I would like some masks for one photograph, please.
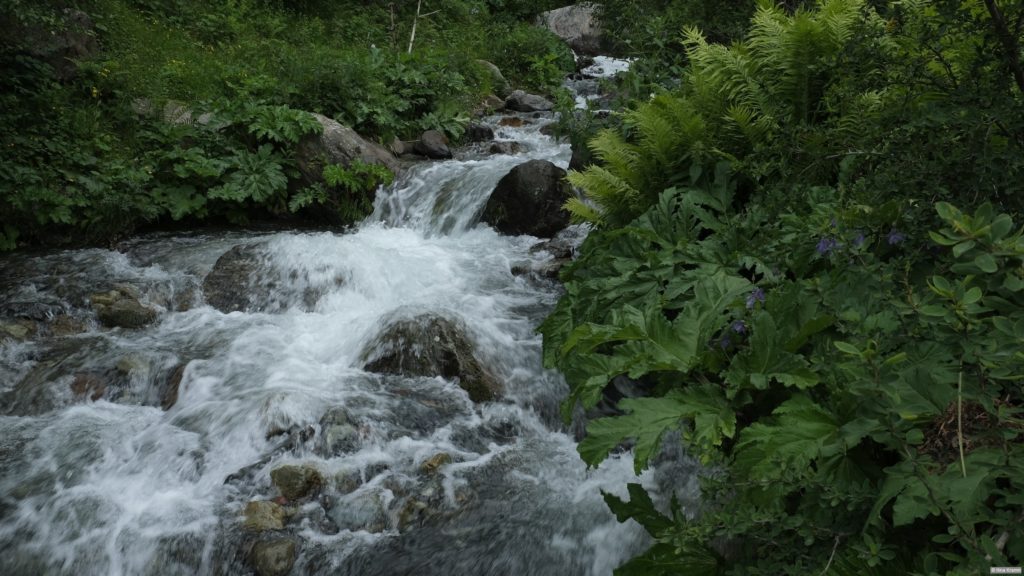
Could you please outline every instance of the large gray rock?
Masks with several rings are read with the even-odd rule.
[[[540,13],[537,24],[546,28],[566,42],[576,53],[591,55],[595,55],[600,52],[601,44],[601,28],[596,15],[596,5],[591,3],[582,3]]]
[[[463,327],[453,321],[430,314],[425,314],[411,319],[403,319],[392,322],[369,345],[363,353],[365,370],[376,373],[431,377],[438,376],[450,379],[458,379],[458,385],[467,392],[473,402],[493,401],[500,393],[500,385],[496,378],[483,368],[477,358],[475,349],[466,336]]]
[[[299,143],[297,151],[297,165],[305,180],[310,183],[321,182],[323,169],[326,164],[337,164],[348,166],[353,160],[357,159],[365,163],[383,165],[393,172],[399,171],[399,164],[391,152],[384,147],[363,138],[352,129],[322,115],[312,114],[322,126],[323,130],[321,134],[306,135]]]
[[[476,62],[489,74],[494,92],[498,96],[503,99],[508,97],[512,92],[512,87],[503,75],[500,69],[494,64],[485,60],[477,60]]]
[[[484,209],[482,220],[504,234],[515,235],[527,234],[539,237],[551,237],[569,224],[569,213],[562,207],[572,195],[571,188],[565,179],[566,171],[545,160],[532,160],[515,167],[499,181]]]
[[[448,139],[444,134],[436,130],[427,130],[421,134],[420,138],[416,143],[414,148],[416,152],[429,158],[436,159],[446,159],[452,157],[452,153],[448,146]]]
[[[511,110],[522,112],[550,111],[554,108],[554,104],[548,100],[540,96],[527,93],[521,90],[516,90],[510,94],[506,100],[506,107]]]

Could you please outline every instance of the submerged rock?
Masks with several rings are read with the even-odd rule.
[[[435,474],[441,467],[452,462],[452,458],[448,453],[440,452],[425,461],[420,467],[420,472],[429,475]]]
[[[256,531],[280,530],[284,528],[284,522],[286,514],[284,508],[275,502],[267,501],[251,501],[246,506],[244,512],[245,519],[242,526],[247,530]]]
[[[515,167],[498,182],[483,211],[482,220],[504,234],[515,235],[527,234],[540,237],[551,237],[569,224],[569,213],[562,207],[572,195],[571,188],[565,178],[565,171],[546,160],[532,160]]]
[[[262,242],[236,245],[220,256],[211,270],[204,279],[202,286],[205,299],[208,304],[224,313],[237,312],[275,312],[295,306],[307,311],[314,308],[321,295],[320,288],[310,285],[308,273],[297,270],[287,271],[274,266],[266,252],[266,247]],[[343,281],[339,278],[335,278],[336,285]]]
[[[271,480],[283,496],[289,500],[298,500],[314,494],[320,489],[324,482],[323,478],[319,471],[309,465],[285,465],[271,471]]]
[[[363,354],[365,370],[376,373],[431,377],[438,376],[450,379],[458,379],[458,385],[468,393],[470,399],[476,402],[491,401],[500,394],[500,385],[494,376],[482,367],[476,356],[475,349],[465,335],[463,327],[452,321],[429,313],[411,319],[397,320],[388,325],[366,349]]]
[[[87,398],[92,401],[96,401],[103,397],[107,388],[105,381],[100,377],[94,374],[84,373],[80,373],[75,375],[70,385],[71,391],[76,397],[83,398]]]
[[[522,147],[520,143],[512,141],[501,141],[492,143],[488,151],[493,154],[504,154],[511,155],[519,153],[522,149]]]
[[[296,551],[297,547],[294,541],[286,538],[258,542],[253,546],[250,559],[253,568],[258,576],[285,576],[291,571],[296,559]]]
[[[521,90],[516,90],[510,94],[506,100],[506,107],[511,110],[522,112],[528,112],[549,111],[554,108],[554,104],[550,101],[538,95],[529,94]]]
[[[166,411],[173,407],[177,402],[179,393],[180,385],[183,379],[185,370],[189,363],[185,362],[176,366],[170,373],[160,393],[160,405],[163,410]]]

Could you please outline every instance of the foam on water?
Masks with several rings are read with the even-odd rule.
[[[540,134],[536,123],[523,129],[498,128],[499,136],[524,142],[523,154],[420,164],[378,198],[373,216],[353,234],[311,233],[160,235],[131,241],[124,252],[85,250],[6,258],[0,267],[12,280],[0,287],[9,308],[36,301],[46,304],[41,314],[68,313],[87,316],[87,295],[119,282],[135,285],[163,313],[158,323],[138,331],[102,330],[93,323],[83,335],[0,345],[0,451],[0,574],[248,574],[244,550],[254,537],[241,529],[241,511],[248,501],[276,497],[268,472],[283,463],[312,464],[328,479],[322,500],[305,504],[286,533],[301,543],[293,574],[345,569],[349,574],[451,573],[606,574],[648,542],[638,525],[617,523],[601,499],[600,489],[624,495],[625,483],[636,480],[629,455],[612,457],[597,470],[586,470],[556,414],[567,388],[559,375],[542,369],[537,325],[558,298],[558,285],[511,274],[514,264],[538,264],[551,256],[529,252],[538,239],[502,236],[475,222],[493,186],[512,166],[531,158],[547,158],[565,166],[569,150]],[[455,382],[439,378],[406,378],[369,374],[360,369],[369,344],[387,322],[423,313],[439,314],[463,324],[483,363],[505,386],[501,401],[474,406]],[[319,296],[311,309],[296,301],[273,313],[221,313],[206,305],[176,308],[167,302],[196,288],[221,254],[234,245],[257,241],[282,278],[295,278]],[[127,372],[114,399],[83,403],[68,391],[72,375],[83,370],[112,374]],[[352,449],[327,454],[315,447],[326,431],[325,414],[338,409],[357,432]],[[164,373],[185,364],[176,404],[165,413],[152,399]],[[419,468],[442,451],[452,460],[431,477]],[[342,490],[335,484],[348,474],[356,479],[354,489]],[[405,526],[410,509],[427,515]],[[653,473],[639,479],[657,489]]]

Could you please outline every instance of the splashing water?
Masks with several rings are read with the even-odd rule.
[[[625,483],[635,480],[629,454],[613,457],[598,469],[587,472],[557,415],[566,387],[559,375],[541,369],[540,337],[533,331],[558,298],[558,284],[511,272],[515,268],[543,265],[552,255],[532,249],[537,238],[501,236],[476,221],[495,183],[516,164],[540,157],[565,165],[570,151],[539,133],[537,123],[516,129],[496,126],[499,138],[519,140],[523,153],[418,164],[390,189],[379,192],[373,216],[353,233],[239,233],[147,236],[127,243],[121,253],[94,249],[34,255],[9,255],[0,260],[0,315],[84,323],[84,331],[67,334],[43,331],[27,339],[0,344],[0,462],[0,574],[252,574],[254,544],[282,538],[296,544],[291,574],[606,574],[649,543],[639,526],[618,523],[606,508],[599,490],[624,495]],[[366,348],[390,321],[424,314],[450,319],[465,332],[482,364],[504,387],[497,401],[474,404],[452,379],[376,375],[363,370]],[[198,288],[219,257],[234,245],[258,244],[276,305],[263,311],[222,313],[203,303]],[[313,467],[324,480],[319,498],[286,504],[284,528],[266,533],[243,528],[246,503],[277,497],[269,472],[287,463]],[[88,309],[89,295],[123,283],[139,290],[141,301],[162,311],[158,322],[138,330],[100,329]],[[159,401],[175,371],[180,381],[172,407],[162,411]],[[639,480],[657,491],[654,472]]]

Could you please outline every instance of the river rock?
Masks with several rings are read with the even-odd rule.
[[[498,182],[483,211],[482,220],[504,234],[517,235],[527,234],[539,237],[551,237],[569,224],[569,213],[562,207],[572,195],[571,188],[565,179],[566,171],[545,160],[532,160],[515,167]]]
[[[601,28],[596,15],[596,5],[591,3],[582,3],[568,6],[541,13],[537,19],[537,24],[546,28],[563,40],[576,52],[581,54],[594,55],[599,54],[601,47]]]
[[[257,532],[272,530],[280,530],[284,528],[284,522],[286,514],[284,508],[278,504],[271,501],[251,501],[246,506],[244,510],[245,519],[242,526],[246,529]]]
[[[96,401],[104,396],[107,387],[105,382],[101,377],[94,374],[86,373],[80,373],[75,375],[70,385],[71,390],[74,395],[79,398],[87,398],[92,401]]]
[[[427,130],[421,134],[420,138],[415,144],[414,149],[416,152],[432,159],[446,159],[452,157],[452,153],[448,146],[448,139],[444,134],[436,130]]]
[[[504,126],[516,128],[521,127],[527,124],[530,124],[530,122],[521,118],[513,116],[507,116],[499,120],[499,125]]]
[[[490,93],[481,104],[484,111],[497,112],[503,111],[505,108],[505,103],[504,99]]]
[[[516,90],[510,94],[506,100],[506,107],[511,110],[522,112],[528,112],[549,111],[554,108],[554,104],[550,101],[540,96],[527,93],[521,90]]]
[[[485,60],[477,60],[476,62],[488,73],[495,94],[499,97],[503,99],[507,98],[512,92],[511,86],[504,76],[499,68],[494,64]]]
[[[204,296],[207,303],[223,313],[237,312],[276,312],[294,305],[306,311],[313,309],[321,294],[320,289],[310,285],[307,271],[297,270],[283,270],[274,265],[266,253],[266,248],[261,242],[234,246],[219,257],[214,266],[204,279],[202,286]],[[343,281],[339,277],[335,283]]]
[[[312,114],[323,127],[322,133],[306,135],[298,144],[296,158],[298,167],[306,182],[311,183],[322,182],[323,167],[327,164],[339,164],[347,167],[352,161],[357,159],[365,163],[381,165],[396,173],[400,169],[396,159],[386,148],[363,138],[353,130],[324,115]]]
[[[522,149],[522,147],[520,143],[513,141],[499,141],[491,144],[488,151],[493,154],[504,154],[511,155],[519,153]]]
[[[495,135],[492,128],[483,124],[474,122],[469,124],[465,129],[464,138],[466,142],[484,142],[493,140]]]
[[[138,292],[125,286],[119,286],[107,292],[90,295],[90,300],[101,324],[112,328],[117,327],[131,329],[141,328],[155,321],[158,315],[156,310],[140,303]]]
[[[332,457],[356,451],[359,446],[361,436],[359,430],[351,420],[347,412],[341,408],[335,408],[328,411],[320,421],[320,432],[319,446],[321,454],[325,457]]]
[[[7,322],[0,321],[0,341],[8,338],[20,341],[27,340],[37,333],[37,328],[35,323],[30,320],[22,319],[18,319],[13,321]]]
[[[446,453],[442,452],[436,454],[424,462],[420,467],[420,472],[427,475],[431,475],[437,473],[440,468],[444,465],[452,462],[451,456]]]
[[[320,489],[324,481],[319,471],[309,465],[283,465],[271,471],[271,480],[283,496],[289,500],[298,500],[311,495]]]
[[[388,325],[371,343],[363,353],[364,369],[370,372],[408,376],[441,377],[458,380],[458,385],[468,393],[470,399],[475,402],[491,401],[500,393],[500,385],[495,377],[483,368],[476,357],[475,349],[465,335],[464,328],[455,322],[432,314],[426,314],[410,319],[397,320]]]
[[[264,266],[258,244],[241,244],[233,247],[219,257],[212,269],[203,282],[203,290],[206,302],[218,310],[225,313],[237,311],[256,311],[261,307],[253,301],[258,287],[255,277],[259,269]]]
[[[173,407],[177,402],[181,383],[188,364],[187,361],[179,364],[171,371],[159,393],[160,399],[160,405],[163,410],[166,411]]]
[[[253,546],[250,559],[254,570],[258,576],[285,576],[291,571],[296,559],[296,545],[294,541],[284,538],[258,542]]]

